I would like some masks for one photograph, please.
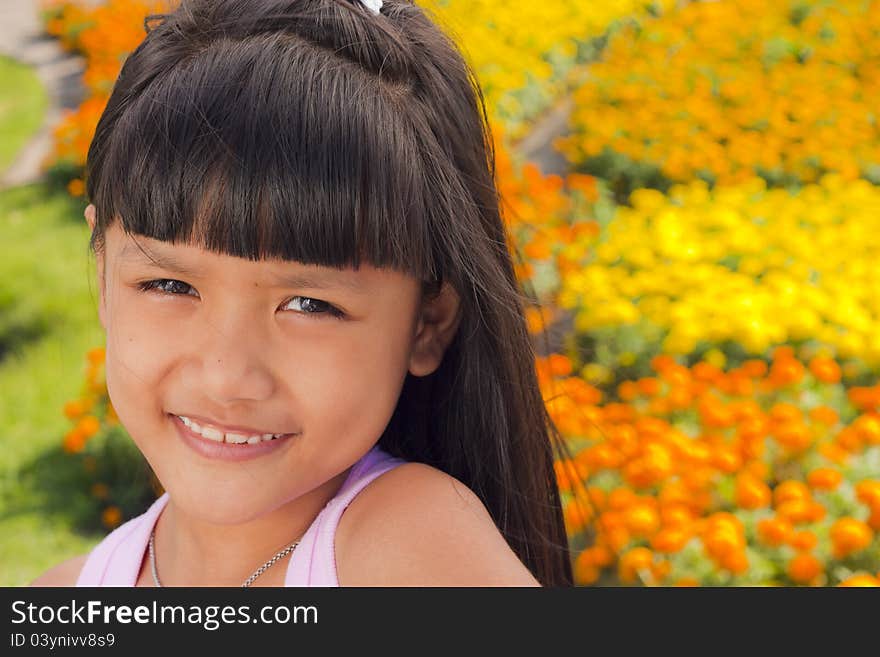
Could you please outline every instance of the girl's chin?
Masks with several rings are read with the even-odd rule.
[[[174,487],[167,490],[170,496],[169,505],[173,505],[189,518],[208,523],[222,525],[237,525],[253,521],[277,508],[275,501],[280,493],[274,496],[264,494],[257,497],[245,493],[254,487],[253,482],[240,486],[213,483],[209,486],[192,488],[193,481],[182,487]]]

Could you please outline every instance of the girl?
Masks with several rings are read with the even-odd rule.
[[[113,408],[166,491],[145,513],[119,527],[89,553],[55,566],[33,584],[150,586],[411,585],[572,585],[571,563],[553,466],[554,448],[565,449],[544,407],[494,180],[494,154],[482,94],[458,49],[419,7],[406,0],[184,0],[173,12],[146,19],[147,36],[125,62],[89,148],[87,167],[88,220],[100,289],[99,318],[106,332],[106,382]]]

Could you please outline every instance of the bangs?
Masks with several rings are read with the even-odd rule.
[[[357,64],[289,33],[258,34],[245,39],[221,39],[145,79],[143,89],[123,108],[105,142],[93,145],[98,169],[92,199],[100,216],[119,219],[125,232],[165,241],[191,244],[213,252],[256,260],[272,258],[339,268],[359,266],[362,258],[377,267],[390,267],[425,280],[441,280],[440,257],[432,251],[430,232],[442,229],[447,204],[431,195],[437,184],[419,145],[418,131],[403,102],[408,86],[375,76]]]

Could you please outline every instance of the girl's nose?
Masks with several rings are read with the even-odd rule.
[[[203,393],[220,405],[242,400],[259,401],[269,398],[273,393],[275,385],[271,367],[271,356],[266,339],[261,338],[259,329],[254,323],[228,315],[206,329],[197,358],[200,368],[197,384]]]

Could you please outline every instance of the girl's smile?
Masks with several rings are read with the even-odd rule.
[[[243,461],[260,457],[269,454],[275,453],[288,447],[299,434],[286,434],[273,438],[254,436],[257,440],[253,442],[249,441],[240,443],[228,442],[225,437],[221,436],[221,440],[207,437],[193,430],[178,416],[169,414],[184,444],[205,458],[227,461]]]

